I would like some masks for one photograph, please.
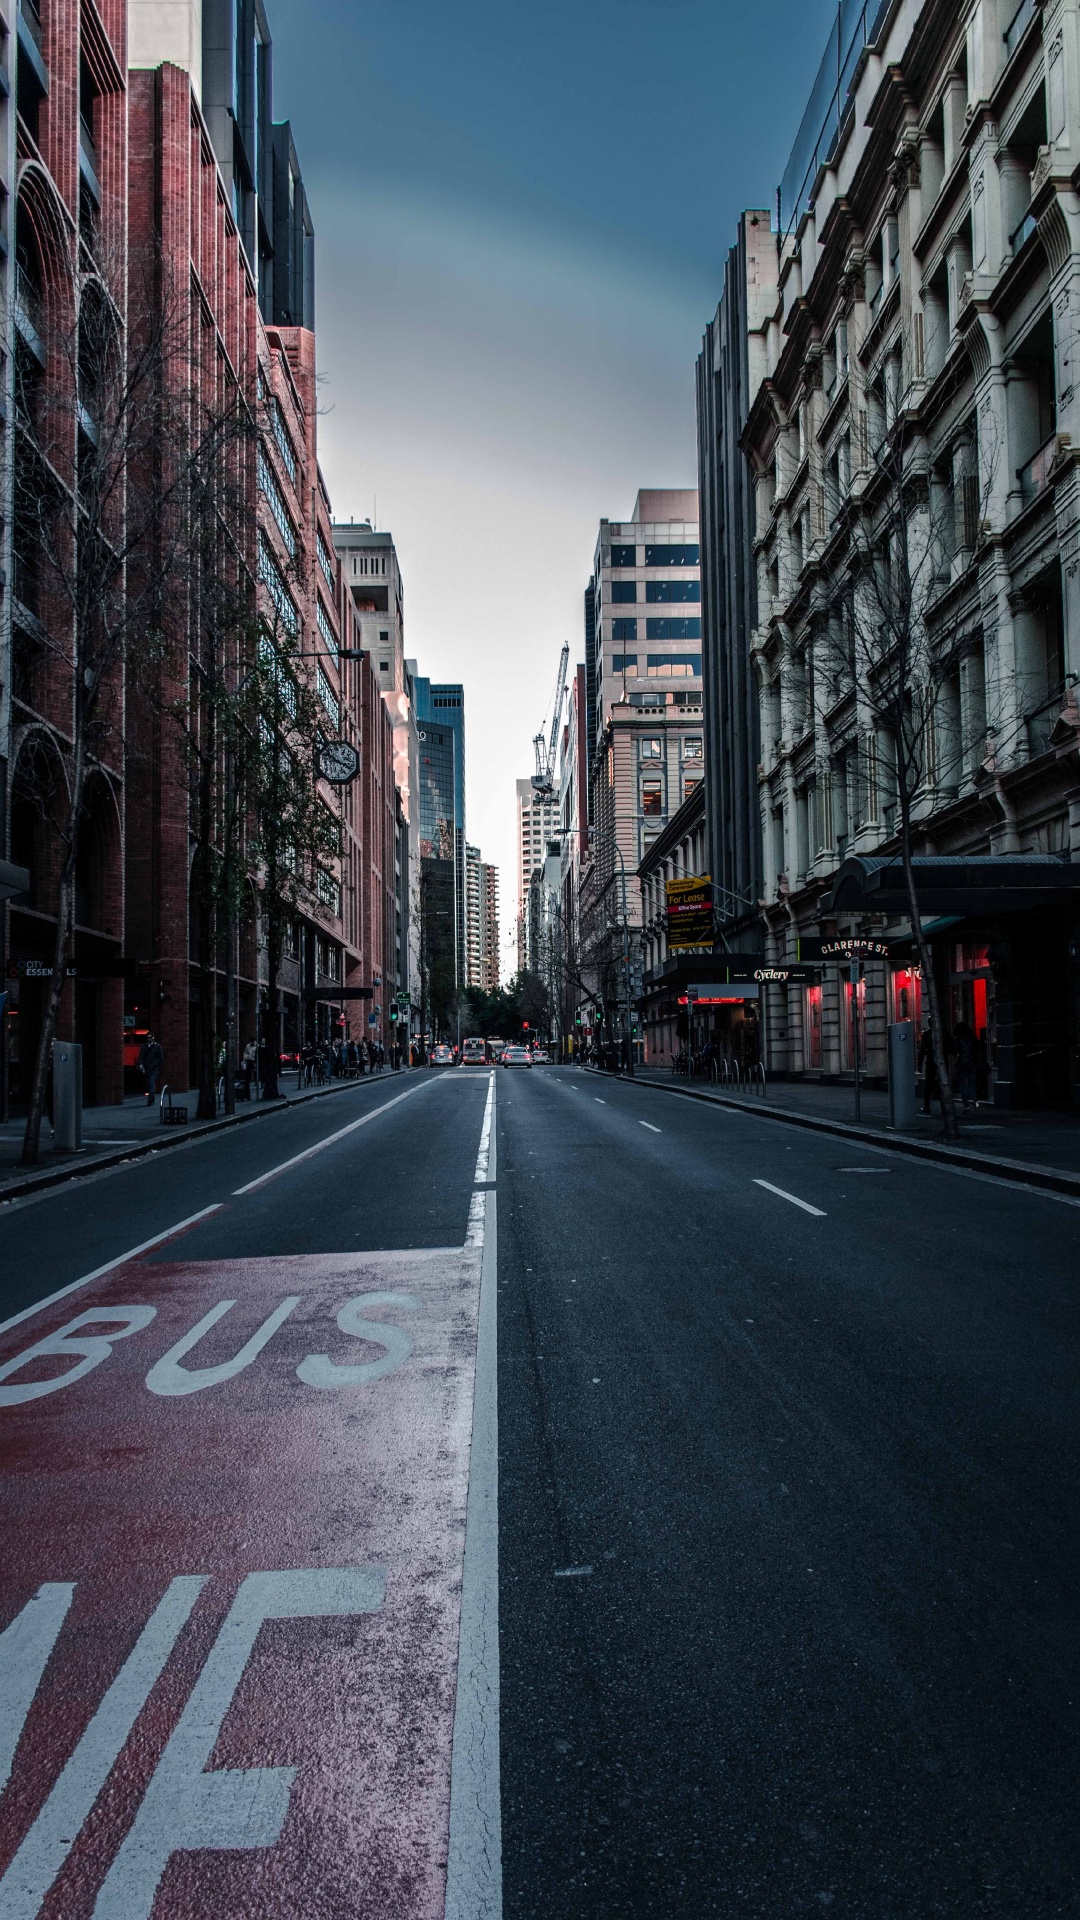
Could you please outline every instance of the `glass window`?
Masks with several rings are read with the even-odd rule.
[[[317,682],[320,699],[335,728],[340,727],[340,705],[332,685],[320,664],[317,668]]]
[[[897,1022],[911,1022],[921,1030],[922,1020],[921,968],[894,968],[893,975],[894,1017]]]
[[[641,738],[639,745],[640,756],[641,760],[661,760],[663,752],[663,744],[661,739],[656,737]]]
[[[854,1068],[854,1045],[853,998],[857,1013],[857,1028],[860,1066],[865,1069],[867,1062],[866,1008],[866,978],[860,979],[854,993],[850,978],[845,978],[843,982],[842,1021],[843,1064],[846,1071]]]
[[[684,775],[683,784],[683,795],[684,799],[689,797],[701,784],[701,775]]]
[[[684,737],[682,744],[682,753],[684,760],[695,760],[699,761],[703,759],[703,740],[698,737]]]
[[[646,620],[646,639],[651,640],[701,640],[701,622],[699,617],[659,617]]]
[[[689,677],[701,674],[701,655],[674,655],[647,655],[647,672],[649,677]]]
[[[701,597],[700,579],[694,578],[686,578],[673,580],[651,580],[646,582],[646,601],[652,603],[699,602]]]
[[[612,671],[616,673],[636,672],[638,660],[636,654],[617,653],[612,656]]]
[[[613,545],[611,551],[611,567],[634,567],[637,563],[637,550],[635,545]]]
[[[617,618],[612,621],[612,640],[636,641],[638,636],[636,618]]]
[[[319,563],[331,594],[335,591],[335,571],[334,562],[321,532],[317,530],[317,548]]]
[[[610,598],[613,603],[635,603],[638,597],[636,580],[624,581],[620,580],[611,582]]]
[[[662,813],[662,782],[660,776],[642,780],[641,797],[642,814],[647,817],[659,817]]]
[[[316,596],[317,623],[320,634],[329,652],[336,663],[339,657],[338,643],[329,617],[323,605],[321,598]]]
[[[805,1023],[805,1054],[807,1067],[820,1069],[823,1063],[822,1040],[822,986],[812,985],[805,989],[806,1018]]]
[[[700,564],[700,545],[663,546],[659,545],[645,547],[645,563],[646,567],[677,566],[696,566]]]

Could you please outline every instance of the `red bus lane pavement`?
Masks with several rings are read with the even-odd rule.
[[[489,1091],[465,1245],[453,1248],[189,1262],[132,1260],[0,1335],[0,1442],[5,1468],[0,1627],[0,1914],[7,1920],[130,1920],[227,1915],[442,1920],[443,1914],[498,1912],[498,1891],[470,1859],[470,1818],[451,1826],[451,1760],[466,1746],[473,1766],[492,1748],[483,1694],[486,1628],[470,1627],[461,1587],[487,1605],[484,1570],[464,1566],[466,1545],[492,1518],[475,1512],[470,1482],[482,1285],[494,1313],[493,1083]],[[466,1782],[468,1798],[497,1798],[480,1847],[498,1863],[497,1760],[494,1781]],[[456,1856],[458,1888],[447,1891],[447,1858]]]

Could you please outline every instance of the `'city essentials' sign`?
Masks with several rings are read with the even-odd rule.
[[[670,953],[713,945],[713,900],[711,875],[701,875],[666,882],[667,944]]]

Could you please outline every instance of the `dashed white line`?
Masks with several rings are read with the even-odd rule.
[[[234,1197],[240,1197],[256,1190],[276,1177],[311,1158],[372,1121],[425,1087],[435,1083],[421,1081],[393,1099],[366,1113],[362,1117],[330,1134],[312,1146],[259,1176],[234,1191]]]
[[[594,1096],[595,1102],[598,1104],[606,1104],[606,1101],[598,1097]]]
[[[172,1238],[222,1210],[223,1203],[215,1203],[186,1218],[102,1265],[12,1316],[0,1324],[0,1333],[5,1332],[91,1282],[101,1278],[144,1253],[162,1245]]]
[[[645,1121],[639,1121],[639,1124],[649,1130],[655,1133],[660,1133],[662,1130]]]
[[[816,1217],[826,1217],[825,1211],[816,1207],[785,1190],[763,1179],[755,1179],[754,1183],[810,1214]]]

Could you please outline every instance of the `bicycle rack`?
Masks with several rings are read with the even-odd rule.
[[[186,1105],[180,1106],[174,1104],[170,1087],[166,1086],[162,1088],[160,1099],[160,1117],[162,1125],[188,1125],[188,1109]]]

